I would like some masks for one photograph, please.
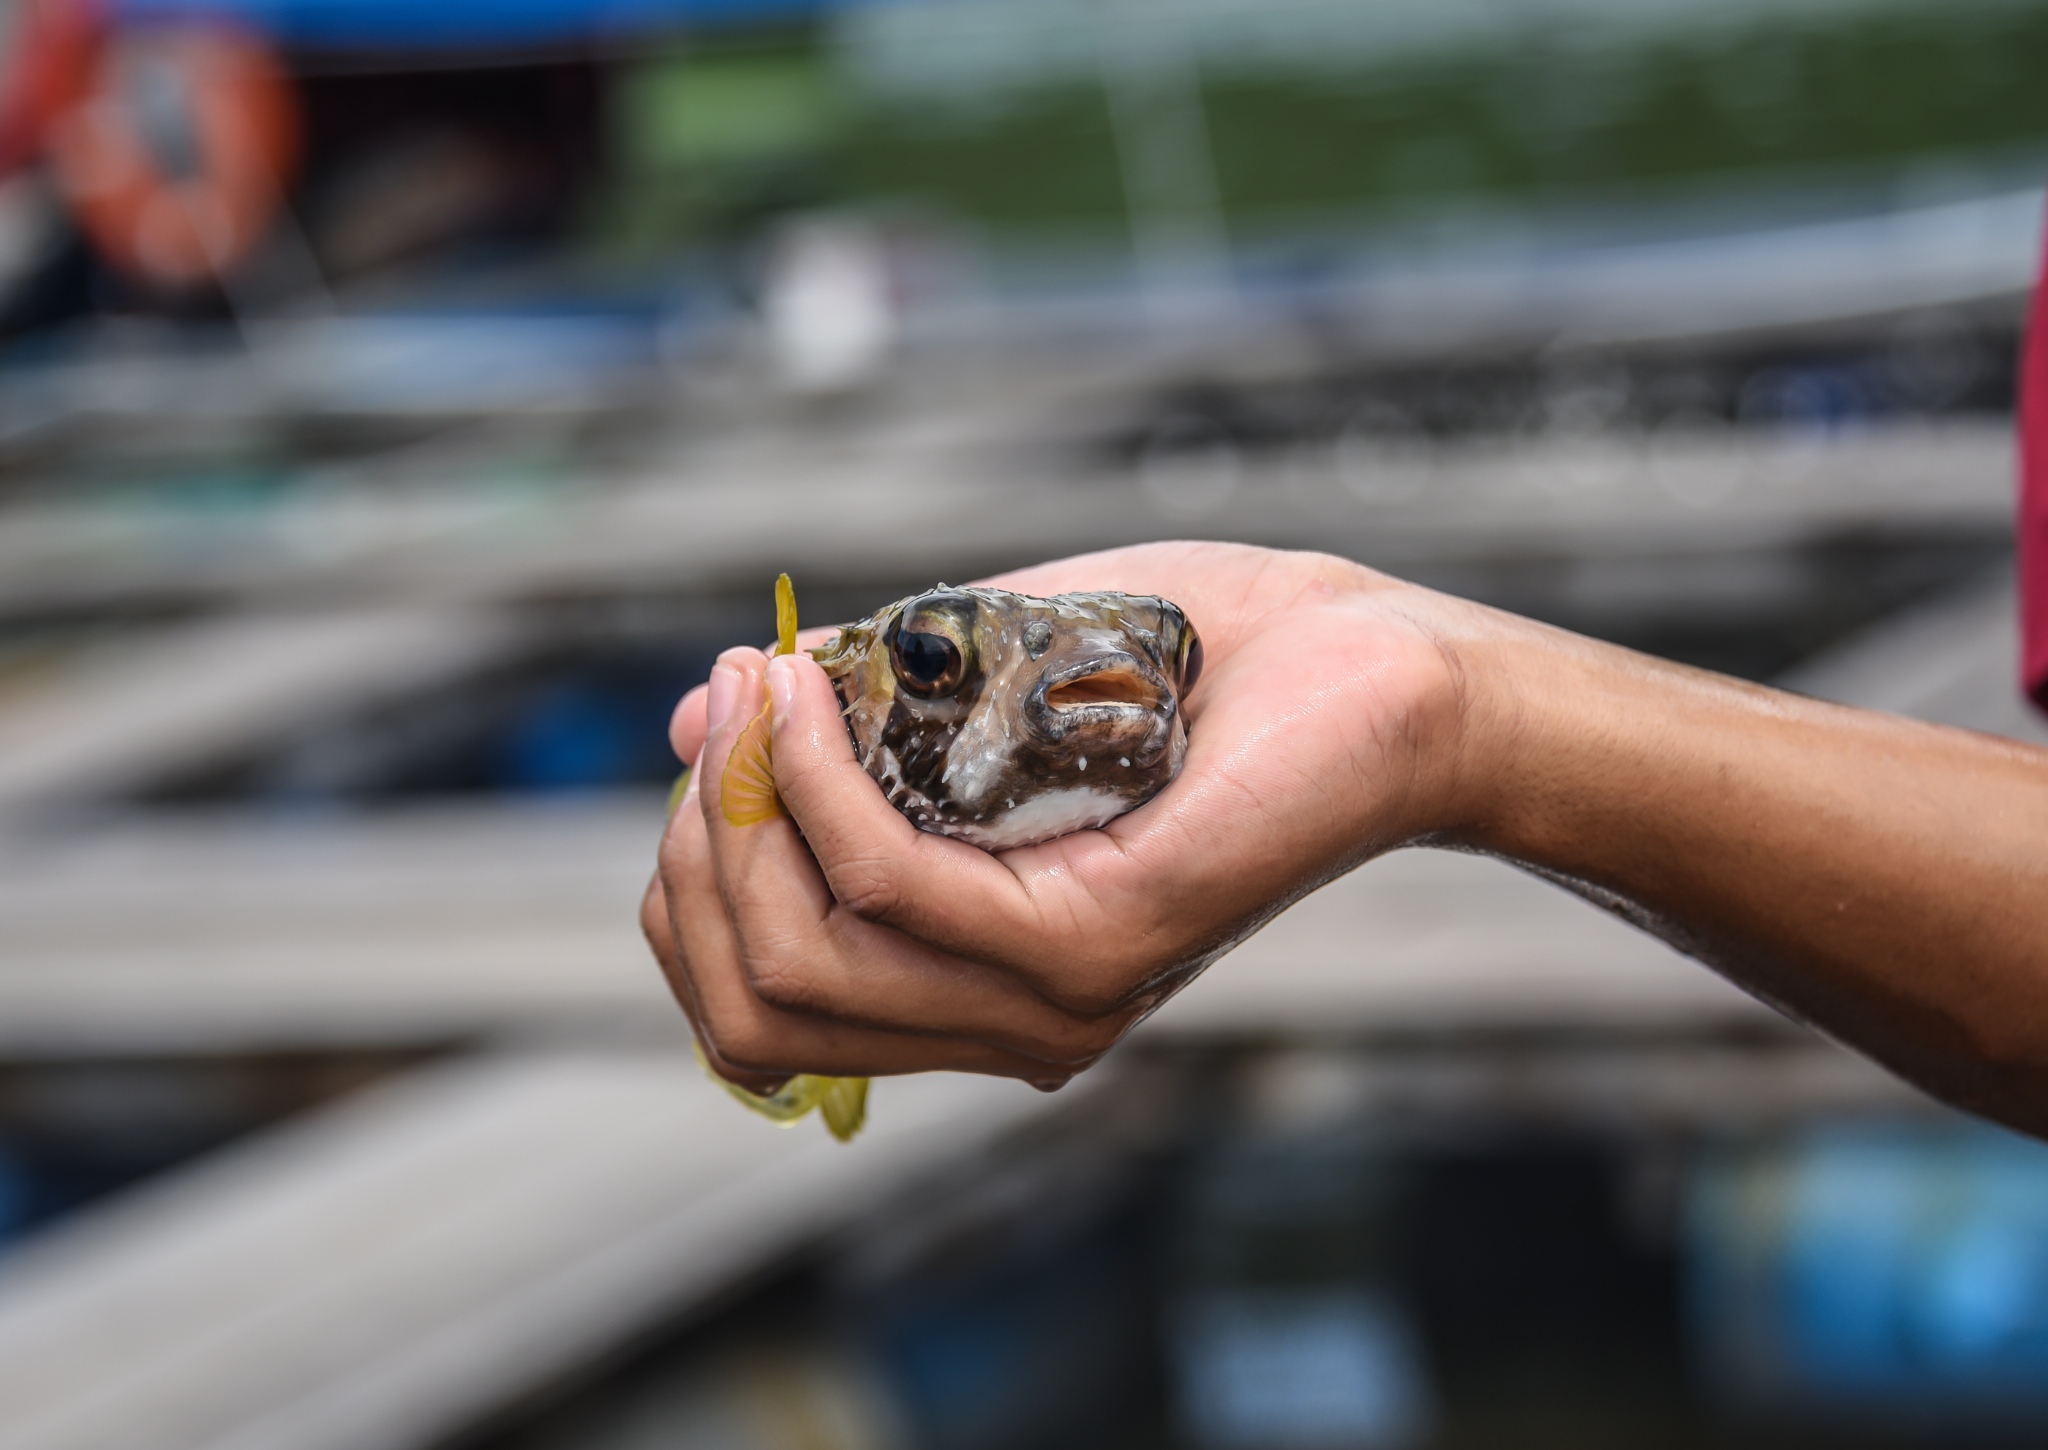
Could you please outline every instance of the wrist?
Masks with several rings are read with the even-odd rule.
[[[1630,871],[1647,867],[1663,851],[1657,822],[1699,796],[1703,775],[1713,777],[1734,763],[1726,753],[1729,739],[1749,738],[1754,690],[1748,686],[1515,616],[1474,606],[1479,615],[1456,642],[1466,697],[1459,749],[1461,787],[1449,843],[1583,879],[1610,881],[1626,861]]]
[[[1580,830],[1573,813],[1600,809],[1611,785],[1621,790],[1630,751],[1622,737],[1625,725],[1643,720],[1640,703],[1624,699],[1640,686],[1642,669],[1658,664],[1627,651],[1465,600],[1412,586],[1400,604],[1444,660],[1445,700],[1435,713],[1417,773],[1414,840],[1495,855],[1553,869],[1570,870],[1568,843]]]
[[[1403,705],[1379,731],[1382,770],[1361,777],[1374,782],[1360,799],[1362,838],[1374,852],[1412,843],[1494,852],[1513,834],[1514,790],[1530,724],[1530,690],[1523,676],[1540,644],[1528,637],[1542,629],[1512,615],[1361,569],[1357,597],[1367,624],[1354,635],[1359,649],[1353,664],[1382,682],[1382,703],[1391,695]]]

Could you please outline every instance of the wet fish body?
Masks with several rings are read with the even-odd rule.
[[[898,810],[920,828],[998,851],[1101,825],[1153,798],[1178,773],[1189,738],[1181,704],[1202,668],[1200,639],[1181,608],[1166,599],[1109,592],[1076,593],[1042,598],[993,589],[943,586],[901,600],[852,625],[812,655],[835,682],[858,758]]]

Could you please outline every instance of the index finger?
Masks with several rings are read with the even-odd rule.
[[[708,685],[699,684],[685,693],[673,709],[668,729],[672,751],[684,766],[692,765],[704,747],[708,735],[707,704]],[[797,637],[798,649],[805,651],[822,646],[838,633],[839,625],[814,627],[800,631]]]

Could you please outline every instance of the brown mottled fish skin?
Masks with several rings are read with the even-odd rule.
[[[1165,599],[1100,591],[1039,598],[994,589],[940,586],[843,628],[831,643],[811,653],[835,682],[859,759],[899,811],[921,828],[998,851],[1101,825],[1149,800],[1179,773],[1188,742],[1181,702],[1199,673],[1202,658],[1197,634],[1180,608]]]

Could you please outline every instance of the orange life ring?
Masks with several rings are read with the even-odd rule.
[[[85,90],[103,43],[105,26],[96,0],[17,0],[10,33],[0,43],[0,178],[39,158],[51,119],[76,103]]]
[[[117,268],[152,285],[177,290],[223,277],[257,244],[272,222],[298,159],[300,112],[289,79],[263,43],[238,31],[211,28],[117,33],[100,51],[82,96],[49,123],[46,144],[55,177],[82,229],[98,251]]]

